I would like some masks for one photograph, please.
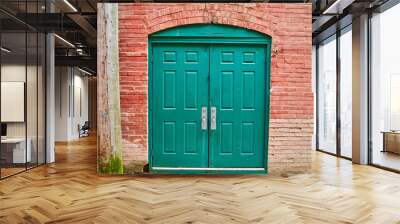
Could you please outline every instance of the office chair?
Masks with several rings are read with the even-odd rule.
[[[89,135],[90,126],[89,121],[85,121],[85,122],[82,127],[79,128],[79,138],[84,137],[90,136]]]

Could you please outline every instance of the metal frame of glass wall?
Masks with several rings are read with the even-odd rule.
[[[17,29],[9,30],[10,25],[0,21],[0,45],[2,48],[0,55],[0,81],[2,84],[0,87],[4,92],[7,85],[13,86],[11,79],[13,71],[17,71],[18,76],[22,77],[24,72],[24,80],[15,81],[23,84],[23,120],[13,121],[2,119],[0,114],[0,122],[7,125],[7,129],[12,129],[14,136],[10,137],[24,139],[24,157],[22,162],[15,162],[15,155],[6,155],[11,152],[15,153],[14,148],[8,146],[6,141],[9,137],[3,139],[5,143],[0,144],[0,180],[9,177],[39,166],[47,162],[46,153],[46,116],[46,97],[47,57],[46,53],[47,42],[46,38],[47,34],[36,29],[24,22],[27,21],[27,13],[47,12],[46,0],[18,0],[13,2],[24,12],[16,15],[2,8],[8,1],[0,2],[0,13],[4,21],[15,23]],[[0,111],[3,109],[0,103]],[[22,132],[14,131],[17,129]],[[14,125],[18,127],[9,127]]]
[[[341,36],[347,32],[351,32],[351,24],[349,24],[332,35],[320,41],[316,46],[316,52],[315,50],[316,58],[316,70],[315,68],[316,76],[316,112],[316,150],[322,152],[350,160],[352,158],[342,155],[341,142],[342,141],[341,136],[341,109],[340,107],[341,103],[341,99],[340,95],[341,91],[340,84],[341,86],[341,62],[340,64],[341,59],[340,48]],[[319,100],[320,86],[320,57],[319,50],[321,43],[325,42],[327,41],[336,41],[335,54],[336,73],[335,99],[335,120],[336,124],[335,137],[335,143],[336,145],[335,152],[330,152],[320,147],[320,115],[319,110],[321,107]]]

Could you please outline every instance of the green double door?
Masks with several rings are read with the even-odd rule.
[[[265,114],[266,84],[265,80],[266,72],[266,48],[261,45],[211,44],[155,44],[153,48],[152,79],[152,152],[152,166],[153,170],[162,169],[189,169],[206,170],[224,168],[232,169],[265,168]]]

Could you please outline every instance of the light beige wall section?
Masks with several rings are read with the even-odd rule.
[[[24,82],[26,86],[26,105],[22,109],[26,115],[26,120],[23,122],[7,122],[7,138],[23,138],[28,137],[33,158],[32,162],[36,162],[36,154],[38,149],[43,150],[41,147],[45,147],[42,142],[43,136],[38,136],[43,127],[43,123],[39,122],[38,117],[38,113],[43,111],[38,108],[43,108],[44,101],[37,98],[45,96],[39,95],[40,91],[38,93],[38,80],[42,70],[40,66],[32,65],[25,66],[25,64],[6,64],[2,65],[1,78],[1,82]],[[42,156],[38,156],[42,159],[40,162],[44,162]],[[1,108],[1,110],[6,110],[10,108]]]
[[[70,96],[69,95],[69,91],[71,80],[70,73],[70,69],[67,67],[56,67],[55,70],[55,141],[67,141],[68,137],[69,129],[68,120],[70,116],[69,105]]]

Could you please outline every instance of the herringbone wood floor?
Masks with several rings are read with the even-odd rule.
[[[250,175],[222,176],[143,176],[99,177],[96,173],[96,146],[94,137],[79,141],[57,145],[57,163],[41,167],[7,179],[0,182],[0,223],[169,223],[173,224],[180,223],[350,223],[400,223],[400,175],[370,167],[353,165],[348,161],[320,153],[315,153],[312,173],[286,177]]]

